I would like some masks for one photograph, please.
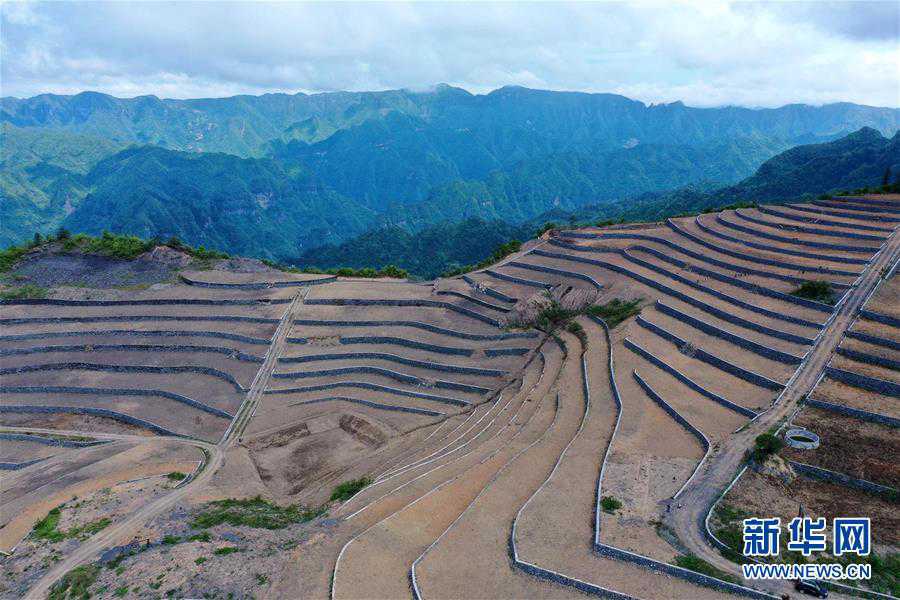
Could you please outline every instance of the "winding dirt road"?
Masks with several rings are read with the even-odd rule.
[[[900,258],[900,235],[895,231],[880,251],[867,266],[856,286],[852,289],[819,335],[802,363],[784,390],[776,404],[741,431],[729,437],[709,459],[706,466],[684,491],[665,518],[666,524],[674,530],[682,543],[693,553],[726,572],[739,573],[739,568],[720,554],[710,543],[705,534],[705,518],[713,503],[736,475],[747,450],[753,446],[755,438],[795,410],[800,400],[812,391],[839,343],[865,301],[878,283],[883,268],[891,265]],[[774,582],[775,586],[770,591],[789,592],[787,582]]]

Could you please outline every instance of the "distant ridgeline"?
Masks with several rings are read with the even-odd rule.
[[[479,262],[506,240],[527,238],[542,221],[644,218],[746,200],[778,200],[839,189],[880,185],[887,166],[900,173],[894,136],[900,123],[900,110],[840,103],[819,107],[792,105],[776,109],[692,108],[679,103],[649,106],[617,95],[549,92],[509,86],[481,96],[444,85],[429,91],[244,96],[211,100],[120,99],[96,93],[0,100],[0,246],[24,242],[37,231],[47,235],[62,225],[74,232],[134,234],[144,238],[176,236],[192,245],[307,266],[383,266],[394,262],[424,275]]]

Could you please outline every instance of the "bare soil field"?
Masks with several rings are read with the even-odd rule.
[[[175,269],[163,263],[151,260],[118,260],[99,256],[98,255],[37,255],[25,259],[18,264],[12,274],[16,281],[43,287],[68,286],[76,285],[93,288],[104,288],[134,286],[144,286],[171,281],[175,274]]]
[[[797,516],[801,504],[806,515],[814,518],[825,517],[830,521],[835,517],[864,513],[872,519],[873,543],[881,547],[888,545],[896,548],[900,543],[900,517],[895,504],[878,496],[855,491],[849,492],[846,487],[796,476],[787,481],[776,476],[763,474],[749,468],[724,498],[722,503],[744,512],[749,516],[770,517],[780,517],[783,523]],[[718,529],[713,521],[713,530]]]
[[[794,420],[793,424],[807,429],[820,436],[820,447],[814,450],[802,450],[786,447],[781,453],[788,459],[809,464],[849,475],[855,478],[867,480],[900,489],[900,467],[895,459],[900,453],[900,443],[895,429],[880,424],[863,421],[807,406]]]
[[[889,327],[883,324],[866,318],[861,317],[856,320],[851,328],[852,331],[856,331],[870,335],[891,340],[900,343],[900,328]]]
[[[28,461],[46,458],[65,451],[67,449],[57,446],[43,444],[35,441],[9,440],[0,440],[0,462],[11,463],[23,463]]]
[[[900,371],[839,355],[836,355],[830,365],[836,368],[845,370],[871,377],[900,384]],[[885,349],[888,356],[886,357],[895,360],[898,358],[898,353]]]
[[[900,280],[895,276],[882,282],[877,291],[869,300],[866,304],[865,308],[874,312],[894,317],[900,319]]]
[[[811,397],[836,404],[876,413],[895,418],[900,418],[900,405],[896,399],[845,384],[825,377],[812,392]]]

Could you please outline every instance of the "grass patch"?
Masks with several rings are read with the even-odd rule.
[[[603,496],[601,499],[601,507],[603,511],[611,514],[615,513],[616,510],[621,509],[623,505],[621,501],[611,496]]]
[[[588,314],[603,319],[607,324],[610,329],[614,328],[629,318],[640,313],[641,309],[640,305],[642,301],[640,298],[626,302],[616,298],[602,305],[593,305],[587,309]]]
[[[225,546],[227,547],[222,547],[214,550],[213,554],[219,556],[242,552],[242,550],[236,547]]]
[[[179,536],[171,535],[167,535],[162,538],[162,544],[167,545],[175,545],[181,542],[183,539]]]
[[[734,583],[738,583],[737,579],[731,575],[719,569],[702,559],[692,554],[680,555],[675,558],[675,562],[676,566],[726,581]]]
[[[196,565],[200,565],[206,562],[207,558],[205,557],[199,557],[194,561]]]
[[[282,507],[257,496],[255,498],[239,500],[235,499],[229,499],[214,501],[207,504],[205,509],[198,513],[192,523],[192,528],[203,529],[226,523],[233,526],[241,526],[266,529],[280,529],[292,524],[307,522],[324,513],[326,507],[308,508],[298,504]]]
[[[65,539],[65,534],[57,529],[58,524],[61,517],[61,507],[56,507],[50,511],[46,516],[35,524],[32,531],[32,536],[37,539],[46,540],[52,542],[57,542]]]
[[[209,542],[211,538],[210,534],[204,530],[203,532],[196,534],[192,535],[186,539],[191,542]]]
[[[175,471],[176,472],[171,472],[166,475],[167,479],[174,481],[180,481],[184,480],[187,476],[186,474],[181,472]]]
[[[344,482],[333,488],[332,493],[330,497],[330,501],[337,501],[344,502],[361,490],[372,483],[372,479],[368,477],[362,477],[357,479]]]
[[[805,281],[798,287],[790,292],[791,295],[831,305],[835,304],[835,297],[834,292],[829,282],[818,280],[816,281]]]
[[[9,287],[0,291],[0,299],[5,300],[40,299],[46,298],[48,294],[47,288],[29,284],[21,286],[13,287]]]
[[[85,599],[86,600],[91,597],[90,588],[96,581],[100,572],[99,566],[92,564],[77,567],[68,572],[60,581],[51,588],[47,600]]]
[[[128,586],[121,586],[114,591],[114,596],[119,597],[125,597],[128,593],[129,589]]]
[[[77,537],[85,539],[103,530],[111,524],[111,520],[108,518],[101,518],[101,519],[87,523],[81,526],[70,529],[65,533],[65,537]]]

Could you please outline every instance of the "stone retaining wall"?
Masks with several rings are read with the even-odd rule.
[[[120,396],[160,397],[172,400],[222,418],[230,419],[234,416],[222,410],[205,404],[182,395],[162,390],[123,388],[103,388],[68,386],[0,386],[0,393],[45,394],[70,394]]]
[[[368,344],[385,345],[394,345],[412,348],[441,354],[461,356],[470,356],[474,353],[474,349],[443,346],[402,338],[390,336],[381,336],[369,335],[367,336],[354,336],[340,337],[339,343],[342,345],[352,345],[357,344],[364,345]],[[286,340],[291,343],[304,344],[308,343],[308,338],[303,338],[290,337]]]
[[[510,309],[506,307],[499,306],[460,292],[453,290],[439,290],[435,292],[438,295],[447,295],[456,297],[471,302],[488,309],[504,313],[508,313]]]
[[[885,242],[885,237],[869,234],[864,234],[833,230],[817,227],[810,227],[798,225],[792,225],[781,223],[771,222],[746,215],[739,211],[735,211],[735,215],[743,220],[756,224],[781,229],[787,231],[835,237],[845,237],[863,240]]]
[[[773,595],[738,584],[732,583],[686,569],[655,560],[648,557],[599,543],[594,543],[594,550],[599,555],[636,564],[652,571],[680,578],[702,586],[712,588],[727,593],[731,593],[761,600],[780,600],[778,596]]]
[[[536,265],[517,261],[512,261],[505,264],[507,266],[548,273],[560,276],[568,277],[585,281],[592,285],[598,290],[604,288],[601,284],[591,277],[582,273],[540,265]],[[531,252],[537,255],[537,249]]]
[[[492,348],[484,349],[484,354],[488,357],[511,356],[521,356],[526,354],[530,351],[528,348],[520,348]]]
[[[889,222],[894,222],[895,220],[876,215],[861,215],[857,213],[837,210],[832,210],[824,208],[815,208],[796,205],[788,205],[791,209],[808,213],[833,216],[846,218],[866,221]]]
[[[837,202],[830,200],[816,200],[811,202],[812,205],[828,208],[833,208],[856,212],[869,213],[873,212],[878,213],[882,213],[887,217],[886,220],[894,222],[900,222],[900,214],[895,207],[881,206],[865,206],[848,202]],[[870,218],[870,214],[859,215],[862,218]]]
[[[854,408],[836,404],[812,398],[807,398],[806,403],[811,406],[840,414],[862,420],[881,424],[896,428],[900,428],[900,419],[895,418]]]
[[[529,287],[532,287],[542,289],[549,289],[552,285],[544,283],[505,274],[489,269],[487,269],[481,272],[487,275],[495,278],[501,280]]]
[[[702,310],[718,318],[773,337],[805,345],[811,345],[814,340],[804,337],[761,325],[715,307],[655,280],[618,265],[601,260],[572,255],[535,250],[539,255],[557,258],[599,266],[627,276],[637,281]]]
[[[80,448],[94,446],[108,443],[109,440],[79,441],[53,437],[49,435],[41,435],[21,433],[0,433],[0,440],[32,442],[43,445],[70,448]]]
[[[659,273],[679,282],[709,294],[731,304],[752,312],[758,313],[773,319],[780,320],[817,329],[821,327],[822,324],[789,315],[781,311],[775,311],[763,308],[754,303],[745,301],[715,289],[698,283],[688,278],[672,272],[660,266],[632,255],[624,250],[623,255],[632,262]]]
[[[826,376],[837,381],[883,395],[896,398],[900,398],[900,385],[892,382],[828,366],[825,369]]]
[[[814,223],[871,231],[890,233],[893,229],[887,228],[850,223],[844,223],[836,221],[826,220],[815,217],[809,217],[782,212],[772,207],[761,206],[757,208],[761,212],[793,221],[809,223]],[[796,207],[791,207],[795,210],[800,210]]]
[[[698,273],[734,286],[749,290],[755,293],[829,314],[834,311],[834,307],[823,303],[799,297],[763,287],[755,283],[749,282],[698,266],[673,258],[655,249],[639,245],[632,247],[625,253],[629,258],[633,258],[629,250],[638,250],[646,252],[663,261],[689,271]]]
[[[700,469],[708,457],[711,445],[709,439],[697,428],[688,421],[673,407],[667,402],[634,370],[632,374],[634,378],[647,395],[679,424],[699,441],[704,451],[704,455],[692,472],[690,476],[674,495],[672,498],[676,499],[687,486]]]
[[[257,345],[267,345],[271,344],[271,339],[257,338],[236,334],[223,332],[199,330],[143,330],[117,329],[110,330],[70,331],[20,334],[0,336],[0,341],[20,341],[46,339],[51,339],[61,337],[99,337],[110,336],[149,337],[206,337],[224,339]]]
[[[374,366],[361,365],[356,366],[298,372],[273,373],[272,377],[278,379],[300,379],[316,377],[329,377],[348,374],[364,373],[382,376],[405,383],[423,386],[431,384],[418,377]],[[437,388],[452,389],[471,393],[484,394],[492,390],[483,387],[460,383],[437,380],[432,384]]]
[[[14,471],[23,469],[46,460],[46,457],[42,458],[39,458],[19,463],[5,462],[0,462],[0,471]]]
[[[322,398],[304,401],[295,403],[299,405],[308,405],[336,401],[340,401],[358,404],[372,408],[383,410],[439,417],[445,416],[445,414],[440,412],[417,408],[391,405],[378,403],[370,401],[340,396],[334,396],[332,397]]]
[[[87,407],[53,406],[23,405],[0,405],[0,413],[48,414],[81,414],[111,418],[117,421],[147,429],[161,435],[180,437],[189,437],[158,426],[151,422],[124,414],[106,409]]]
[[[32,299],[0,300],[0,304],[11,305],[32,305],[55,306],[86,307],[128,306],[252,306],[290,303],[292,299],[266,298],[262,299],[155,299],[133,300],[73,300],[51,299]]]
[[[716,214],[716,222],[724,227],[759,237],[779,242],[820,249],[853,253],[874,254],[877,249],[866,247],[819,242],[777,235],[751,227],[745,226],[725,219]],[[852,259],[831,255],[823,255],[821,259],[837,262],[846,262],[860,264],[867,262],[860,259]],[[772,248],[773,251],[781,251],[781,249]]]
[[[281,357],[277,360],[281,363],[302,363],[333,360],[355,360],[370,359],[383,360],[431,370],[462,374],[481,375],[491,377],[503,377],[507,372],[502,370],[442,364],[412,359],[386,353],[364,352],[355,352],[351,353],[333,353],[291,357]]]
[[[735,237],[713,229],[707,226],[700,221],[698,217],[695,221],[699,229],[712,236],[737,244],[782,255],[803,257],[834,262],[853,264],[865,264],[866,260],[841,257],[825,256],[813,253],[780,248],[776,248],[771,245],[761,244]],[[807,270],[816,270],[814,267]]]
[[[837,347],[836,352],[851,359],[865,363],[881,366],[891,369],[900,371],[900,361],[894,360],[871,354],[861,352],[841,347]]]
[[[826,267],[816,266],[802,266],[765,257],[761,257],[724,247],[720,244],[715,244],[683,229],[671,219],[667,219],[666,224],[676,233],[698,244],[717,252],[752,262],[793,270],[803,270],[826,274],[853,277],[857,277],[860,273]],[[697,223],[701,230],[707,231],[706,227],[701,224]]]
[[[154,366],[103,364],[79,362],[62,362],[20,366],[0,369],[0,375],[20,374],[33,372],[79,370],[105,372],[129,373],[167,374],[198,373],[220,379],[230,384],[239,392],[247,391],[233,376],[226,372],[209,367],[188,365],[180,366]]]
[[[176,321],[193,322],[210,321],[255,323],[268,324],[277,324],[281,320],[272,318],[236,316],[186,316],[164,315],[125,315],[120,316],[60,317],[40,317],[8,318],[0,319],[0,324],[5,325],[72,323],[88,323],[129,321],[133,322],[154,321]]]
[[[780,351],[719,328],[698,318],[694,317],[664,303],[657,298],[656,309],[661,312],[708,334],[725,340],[759,355],[785,364],[796,365],[802,361],[802,357]]]
[[[769,389],[779,391],[783,389],[784,385],[758,374],[733,364],[702,349],[694,346],[692,357],[707,363],[719,369],[755,385]],[[686,341],[659,326],[648,321],[639,315],[636,319],[638,324],[675,344],[680,350],[689,344]]]
[[[207,282],[191,279],[179,273],[179,279],[186,284],[192,286],[208,288],[227,289],[259,289],[278,288],[301,287],[322,284],[337,281],[337,276],[329,276],[321,278],[298,281],[280,281],[252,283],[227,283]]]
[[[267,394],[296,394],[344,388],[354,388],[392,394],[399,396],[411,397],[456,406],[471,406],[470,402],[464,400],[390,387],[362,381],[341,381],[337,382],[301,387],[291,388],[268,389],[263,392]]]
[[[474,288],[493,298],[509,303],[516,303],[518,299],[507,295],[499,291],[489,287],[474,280],[469,276],[464,274],[461,278]]]
[[[860,316],[864,318],[894,327],[900,328],[900,319],[865,309],[860,309],[859,312]]]
[[[256,363],[263,363],[263,358],[241,352],[235,349],[227,347],[211,346],[182,345],[144,344],[83,344],[79,345],[61,345],[7,349],[0,349],[0,356],[17,356],[34,354],[63,352],[86,353],[93,351],[142,352],[161,352],[216,353],[228,356],[237,360]]]
[[[856,331],[849,330],[844,334],[850,338],[857,339],[864,342],[900,351],[900,342]]]
[[[734,403],[717,394],[706,389],[692,380],[687,376],[665,362],[629,339],[626,338],[623,342],[625,347],[631,350],[664,371],[668,373],[698,393],[722,406],[749,418],[755,418],[757,413],[749,409]]]
[[[385,306],[442,308],[456,312],[499,328],[501,324],[497,320],[472,310],[447,302],[422,299],[355,299],[333,298],[308,298],[304,300],[304,304],[312,305],[359,306]]]
[[[865,480],[854,478],[848,475],[836,472],[812,465],[792,461],[788,461],[792,468],[797,472],[804,476],[855,489],[874,494],[897,494],[898,490],[894,488]]]
[[[603,235],[589,234],[581,234],[577,236],[573,234],[568,234],[563,237],[581,237],[601,240],[605,238],[616,239],[633,239],[660,244],[696,260],[710,264],[726,270],[789,282],[798,285],[807,280],[801,278],[748,267],[713,258],[708,255],[686,248],[664,238],[632,233],[604,233]],[[558,239],[551,239],[548,244],[567,249],[602,253],[611,251],[602,249],[577,245],[564,242]],[[846,290],[850,285],[832,282],[832,286]],[[720,249],[716,251],[741,258],[737,252],[729,253]],[[645,248],[640,246],[632,246],[628,248]],[[748,261],[753,258],[743,258]]]
[[[361,321],[349,320],[327,320],[305,319],[295,319],[292,324],[297,325],[337,327],[349,326],[354,327],[411,327],[449,336],[464,339],[482,341],[495,341],[513,339],[535,338],[539,335],[533,332],[488,334],[477,334],[452,330],[421,322],[402,320],[365,320]]]

